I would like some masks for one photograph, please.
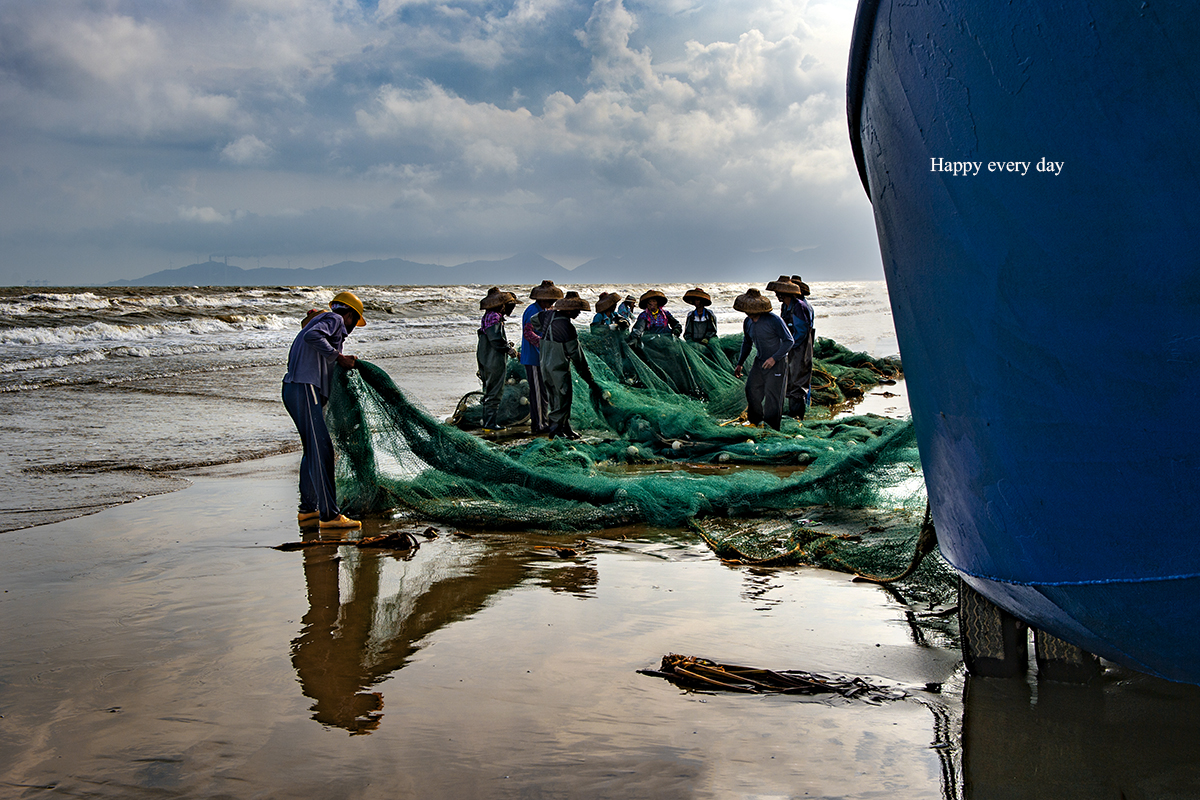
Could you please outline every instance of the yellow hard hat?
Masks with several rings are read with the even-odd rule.
[[[358,315],[357,327],[365,326],[364,309],[362,302],[355,294],[349,291],[343,291],[336,295],[331,302],[331,308],[334,303],[340,303],[356,311]]]

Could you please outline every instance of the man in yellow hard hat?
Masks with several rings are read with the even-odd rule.
[[[342,355],[342,345],[351,330],[365,325],[362,300],[348,290],[335,295],[330,304],[330,311],[309,316],[293,342],[288,357],[288,370],[283,379],[283,401],[296,426],[302,442],[303,452],[300,469],[300,499],[298,520],[301,525],[318,525],[323,529],[361,528],[361,522],[344,517],[337,505],[334,478],[334,449],[323,415],[323,408],[330,395],[334,363],[351,370],[356,366],[355,356]]]

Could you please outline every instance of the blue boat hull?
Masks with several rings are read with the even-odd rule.
[[[1190,57],[1200,42],[1200,17],[1191,4],[1158,0],[1032,0],[1011,4],[915,0],[862,0],[847,81],[850,130],[861,175],[872,202],[921,456],[942,553],[978,592],[1037,628],[1139,671],[1200,684],[1200,553],[1195,505],[1200,495],[1200,438],[1194,418],[1200,327],[1200,62]],[[940,166],[970,161],[972,175],[942,170]],[[1062,162],[1058,171],[1038,171],[1038,163]],[[1029,163],[1014,172],[991,164]]]

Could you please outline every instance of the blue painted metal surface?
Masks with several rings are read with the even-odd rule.
[[[850,132],[863,181],[871,197],[926,480],[942,552],[974,588],[1030,624],[1129,667],[1176,680],[1200,683],[1200,428],[1196,420],[1200,339],[1200,18],[1193,3],[1158,0],[1024,0],[1017,2],[862,0],[847,79]],[[973,164],[966,176],[938,168],[958,161]],[[1037,169],[1047,161],[1063,164],[1056,172]],[[1013,172],[992,164],[1028,163]]]

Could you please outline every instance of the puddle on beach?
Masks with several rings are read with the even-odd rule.
[[[577,538],[479,532],[464,538],[445,530],[404,559],[390,552],[328,546],[283,553],[271,547],[301,538],[294,520],[294,456],[213,469],[190,488],[82,518],[0,536],[0,556],[7,567],[0,591],[0,785],[5,796],[178,797],[570,797],[593,798],[1120,796],[1163,797],[1199,786],[1193,754],[1200,698],[1198,690],[1127,676],[1091,690],[986,680],[962,684],[957,651],[945,643],[915,644],[902,607],[887,593],[820,570],[729,567],[686,534],[640,528],[608,531],[579,556],[561,558],[548,548]],[[755,666],[864,677],[905,690],[909,698],[877,705],[854,701],[686,692],[659,678],[637,674],[671,651]],[[398,523],[375,520],[364,535],[392,530]],[[1052,793],[1039,790],[1037,773],[1060,782]]]

